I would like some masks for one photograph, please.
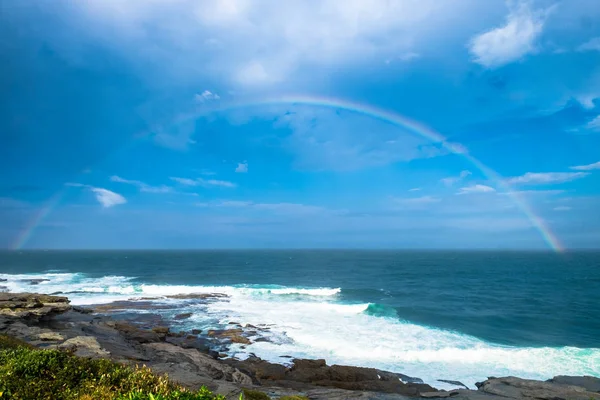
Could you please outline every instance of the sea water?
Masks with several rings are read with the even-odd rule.
[[[157,297],[156,303],[171,303],[174,309],[159,311],[167,319],[181,312],[193,312],[190,318],[179,323],[183,329],[222,328],[230,322],[269,326],[268,340],[245,346],[233,345],[230,354],[242,359],[251,353],[273,362],[290,362],[288,357],[325,358],[328,363],[373,367],[417,377],[437,387],[448,387],[437,379],[459,380],[470,387],[489,376],[517,376],[525,378],[548,379],[555,375],[590,375],[600,377],[600,252],[450,252],[307,250],[285,251],[224,251],[110,251],[94,252],[28,251],[0,253],[0,283],[7,291],[63,292],[76,304],[96,304],[142,297]],[[187,293],[222,293],[229,296],[201,304],[162,297]],[[27,279],[49,279],[36,285],[30,285]]]

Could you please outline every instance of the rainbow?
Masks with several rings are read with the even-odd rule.
[[[524,198],[511,188],[499,174],[471,155],[465,147],[458,143],[449,142],[444,136],[423,124],[391,111],[364,104],[341,99],[316,96],[294,95],[265,98],[257,101],[244,101],[221,104],[217,103],[209,104],[204,104],[193,112],[181,114],[172,120],[173,125],[185,122],[218,112],[229,112],[234,110],[270,106],[293,105],[302,105],[348,111],[385,122],[427,139],[432,142],[441,146],[450,152],[461,156],[495,184],[510,197],[526,216],[550,248],[556,252],[563,252],[563,246],[547,225],[543,219],[538,216]],[[23,233],[18,237],[13,248],[18,249],[23,247],[32,235],[34,230],[56,205],[62,195],[51,198],[47,204],[30,222]],[[132,141],[149,136],[153,132],[145,132],[133,136]]]

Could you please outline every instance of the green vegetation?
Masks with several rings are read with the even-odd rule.
[[[292,396],[285,396],[280,398],[279,400],[309,400],[309,398],[304,396],[299,396],[296,395]]]
[[[0,400],[30,400],[34,399],[71,400],[95,400],[99,399],[114,400],[224,400],[223,396],[213,394],[205,388],[192,392],[168,380],[166,376],[157,376],[147,367],[135,368],[116,363],[108,360],[80,358],[66,352],[57,350],[42,350],[33,348],[24,342],[5,335],[0,335]]]
[[[243,399],[246,400],[271,400],[269,396],[262,392],[254,390],[244,389],[243,392]]]

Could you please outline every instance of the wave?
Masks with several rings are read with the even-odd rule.
[[[19,292],[34,291],[44,293],[58,293],[71,294],[73,304],[81,305],[88,304],[99,304],[100,297],[103,302],[107,302],[139,297],[164,297],[179,294],[206,293],[220,293],[232,296],[289,296],[330,297],[341,293],[341,288],[314,288],[288,287],[276,285],[247,285],[225,286],[175,285],[165,285],[136,283],[134,277],[116,276],[108,276],[93,278],[81,273],[41,273],[39,274],[0,274],[0,279],[7,279],[2,285],[7,287],[6,291]],[[34,285],[30,284],[32,280],[38,282]]]
[[[196,285],[159,285],[140,282],[133,277],[117,276],[92,277],[79,273],[49,273],[16,275],[0,274],[7,282],[0,283],[10,291],[65,292],[74,304],[94,304],[139,297],[159,297],[163,302],[166,295],[192,293],[223,293],[229,296],[225,301],[216,300],[200,307],[182,301],[177,303],[180,309],[165,311],[173,313],[186,310],[195,314],[190,318],[179,322],[183,329],[222,327],[230,322],[255,325],[270,324],[267,334],[273,342],[255,342],[244,349],[234,344],[230,353],[241,358],[251,352],[262,358],[275,362],[282,362],[282,355],[305,358],[325,358],[329,364],[343,364],[378,368],[419,377],[434,387],[449,388],[436,380],[445,379],[461,381],[471,387],[488,376],[516,376],[535,379],[547,379],[559,374],[600,376],[600,349],[566,347],[556,348],[510,347],[487,342],[475,337],[410,323],[399,319],[395,309],[379,303],[342,304],[339,288],[310,288],[261,285],[206,286]],[[33,286],[23,279],[50,279]]]

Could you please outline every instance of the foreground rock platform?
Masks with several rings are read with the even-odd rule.
[[[558,376],[545,382],[511,377],[490,378],[477,384],[477,390],[463,389],[440,391],[413,377],[370,368],[334,365],[328,366],[325,360],[292,359],[291,366],[270,363],[257,357],[251,357],[246,360],[220,359],[224,355],[214,350],[214,340],[247,342],[239,325],[224,331],[210,331],[203,335],[201,331],[187,332],[171,332],[159,315],[148,314],[142,324],[113,318],[109,315],[100,314],[89,308],[70,307],[68,297],[41,295],[33,293],[0,293],[0,333],[16,337],[41,348],[55,348],[69,350],[82,357],[106,358],[133,365],[146,365],[158,373],[166,373],[173,380],[193,389],[204,386],[231,399],[238,399],[243,387],[259,390],[276,399],[288,395],[300,395],[316,400],[335,400],[348,399],[379,400],[426,398],[446,398],[476,400],[531,399],[552,400],[600,400],[600,379],[593,377]],[[446,381],[461,387],[461,382]],[[112,307],[98,307],[104,312]],[[197,295],[202,300],[211,296]],[[152,309],[144,303],[146,310]]]

